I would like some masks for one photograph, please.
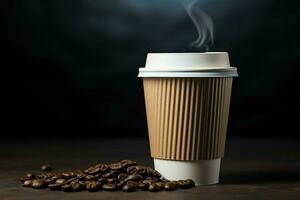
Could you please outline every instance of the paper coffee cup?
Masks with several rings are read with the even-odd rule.
[[[155,169],[161,172],[164,177],[171,180],[192,178],[197,185],[210,184],[218,183],[220,165],[220,161],[224,154],[228,118],[232,83],[232,78],[237,76],[237,69],[230,66],[227,52],[212,52],[210,53],[162,53],[148,54],[145,68],[140,68],[139,77],[143,77],[147,119],[151,155],[154,159]]]

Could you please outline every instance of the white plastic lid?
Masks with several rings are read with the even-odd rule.
[[[227,52],[208,52],[204,53],[150,53],[147,55],[146,64],[144,68],[139,68],[139,73],[138,77],[229,77],[238,76],[236,68],[230,66],[228,54]]]

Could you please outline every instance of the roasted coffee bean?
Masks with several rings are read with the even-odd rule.
[[[120,173],[120,171],[116,170],[111,170],[110,173],[113,177],[117,178]]]
[[[72,172],[66,172],[62,173],[62,176],[67,179],[72,178],[76,176],[76,174]]]
[[[149,186],[149,183],[139,183],[138,186],[141,190],[147,190]]]
[[[111,173],[106,173],[102,175],[102,178],[107,179],[112,178],[113,177]]]
[[[126,182],[124,181],[119,181],[121,182],[117,183],[117,188],[122,189],[126,184]]]
[[[60,178],[56,180],[55,183],[58,184],[64,184],[66,181],[66,179]]]
[[[134,173],[135,173],[143,175],[147,175],[147,167],[145,166],[138,166],[140,165],[136,166],[134,170],[133,169]]]
[[[126,184],[129,184],[135,186],[137,189],[138,187],[138,185],[139,183],[135,181],[127,181]]]
[[[134,171],[135,169],[136,171],[136,166],[131,166],[127,167],[127,170],[126,170],[128,174],[132,174]]]
[[[45,188],[46,186],[45,182],[44,181],[44,180],[39,179],[36,179],[32,180],[32,182],[31,187],[37,189]]]
[[[65,184],[61,186],[61,189],[65,192],[71,192],[72,190],[72,185],[70,184]]]
[[[45,179],[45,183],[48,185],[49,184],[55,183],[56,180],[51,177],[52,178],[49,178]]]
[[[172,191],[176,189],[176,184],[173,182],[169,182],[165,183],[164,187],[166,191]]]
[[[121,160],[119,163],[123,165],[125,167],[132,165],[136,165],[136,162],[131,160]]]
[[[44,164],[41,166],[41,170],[46,171],[50,171],[51,169],[50,165],[48,164]]]
[[[108,184],[109,183],[112,183],[116,182],[116,179],[114,178],[110,178],[106,180]]]
[[[95,174],[93,175],[95,178],[96,179],[102,178],[102,174]]]
[[[118,170],[123,168],[125,166],[119,163],[112,163],[114,164],[110,164],[109,168],[110,166],[110,169],[114,170]]]
[[[56,180],[60,178],[63,178],[62,174],[55,174],[52,178]]]
[[[102,172],[101,168],[95,168],[91,170],[87,173],[92,174],[97,174]]]
[[[85,180],[92,180],[96,179],[95,176],[91,175],[87,175],[86,177],[85,175]]]
[[[38,179],[42,179],[46,177],[46,174],[38,174],[37,177]]]
[[[20,177],[20,182],[23,183],[27,180],[29,180],[29,178],[27,177],[22,177],[21,179]]]
[[[148,167],[147,170],[147,175],[151,177],[161,177],[161,176],[159,172],[155,170],[150,167]]]
[[[55,183],[53,184],[49,184],[48,187],[50,190],[61,190],[61,186],[63,185]]]
[[[161,174],[157,171],[151,168],[149,168],[151,172],[151,175],[155,177],[161,177]]]
[[[26,187],[31,187],[32,185],[32,180],[27,180],[23,182],[23,186]]]
[[[95,174],[102,173],[108,170],[108,165],[104,164],[98,164],[96,165],[92,168],[91,168],[86,172],[90,174]]]
[[[195,184],[193,180],[189,179],[185,180],[184,180],[181,185],[181,188],[185,189],[190,188],[195,186]]]
[[[72,183],[71,185],[72,187],[72,191],[79,191],[83,188],[82,187],[78,182],[76,183]]]
[[[143,179],[143,177],[141,175],[137,174],[132,174],[128,176],[125,180],[126,181],[139,181]]]
[[[105,184],[101,187],[105,190],[108,191],[113,191],[117,189],[117,188],[116,184],[107,184],[109,183]]]
[[[82,186],[86,187],[84,186],[86,186],[86,182],[84,181],[79,181],[78,183]]]
[[[76,182],[80,181],[75,177],[73,178],[67,179],[65,183],[63,184],[71,183],[76,181]]]
[[[132,184],[128,184],[128,183],[123,187],[123,191],[126,192],[132,192],[136,190],[137,189],[136,185]]]
[[[148,188],[149,191],[154,192],[160,191],[160,187],[156,184],[155,183],[151,183]]]
[[[157,185],[161,188],[159,189],[164,189],[165,185],[165,183],[163,182],[156,182],[156,186]]]
[[[34,179],[35,177],[36,176],[31,173],[27,173],[26,176],[28,179]]]
[[[101,184],[98,182],[93,181],[86,184],[86,189],[91,192],[95,192],[100,190],[101,188]]]
[[[117,179],[120,181],[125,180],[128,176],[128,174],[127,174],[122,173],[118,175]]]
[[[169,180],[162,177],[161,176],[160,180],[165,183],[170,182]]]
[[[153,180],[145,179],[147,180],[143,180],[142,183],[146,184],[150,185],[148,184],[155,183],[155,181]]]

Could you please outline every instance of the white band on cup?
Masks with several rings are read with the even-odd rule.
[[[190,179],[194,180],[196,185],[204,185],[215,184],[219,182],[219,175],[221,160],[219,157],[218,159],[208,160],[186,161],[170,160],[154,159],[154,165],[155,169],[161,173],[164,178],[171,180]]]
[[[138,75],[138,77],[238,77],[238,75],[237,71],[232,71],[214,72],[175,72],[151,71],[140,71]]]

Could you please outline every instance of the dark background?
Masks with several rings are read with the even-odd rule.
[[[147,52],[183,52],[187,45],[197,37],[196,30],[179,0],[126,0],[104,1],[81,0],[65,1],[61,0],[39,1],[3,0],[0,4],[0,42],[1,57],[0,61],[1,71],[0,132],[2,138],[15,138],[19,137],[34,138],[59,137],[60,138],[114,136],[147,136],[147,129],[142,86],[142,82],[137,76],[138,68],[144,66]],[[228,135],[232,137],[286,137],[299,138],[299,79],[300,55],[299,2],[290,0],[244,0],[200,0],[199,5],[213,18],[215,25],[215,42],[210,51],[228,51],[232,66],[238,67],[240,77],[234,80]]]

